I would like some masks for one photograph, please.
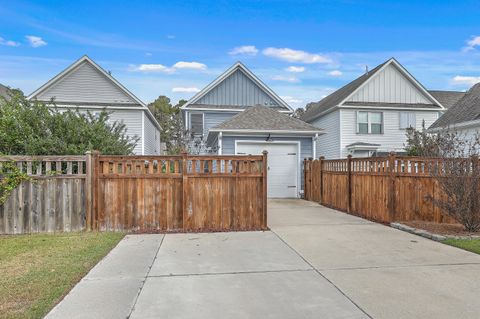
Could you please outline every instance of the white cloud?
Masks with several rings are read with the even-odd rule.
[[[463,51],[470,51],[475,49],[475,48],[480,46],[480,36],[475,36],[468,40],[467,42],[467,46],[463,48]]]
[[[229,53],[231,55],[249,55],[254,56],[258,53],[258,49],[255,46],[251,45],[244,45],[246,46],[241,46],[233,48]]]
[[[338,70],[334,70],[327,73],[330,75],[336,77],[341,76],[343,73],[340,71]]]
[[[304,51],[287,48],[276,48],[270,47],[263,50],[263,54],[266,56],[271,57],[290,62],[304,63],[309,64],[313,64],[320,63],[318,64],[332,63],[331,59],[323,55],[310,53]]]
[[[296,73],[300,73],[305,71],[305,67],[301,66],[290,66],[284,70],[287,70],[285,71]]]
[[[458,76],[458,75],[453,78],[453,82],[460,84],[467,84],[472,86],[473,85],[480,82],[480,76],[477,77],[473,76]]]
[[[173,65],[173,68],[178,69],[191,69],[200,70],[204,70],[208,67],[205,64],[197,62],[189,62],[179,61]]]
[[[196,62],[188,62],[180,61],[176,63],[171,67],[168,67],[164,65],[160,64],[141,64],[137,66],[131,66],[130,69],[132,71],[151,73],[157,72],[160,73],[175,73],[179,69],[205,70],[208,67],[204,64]]]
[[[7,40],[1,37],[0,38],[0,45],[9,46],[11,47],[15,47],[20,46],[20,43],[10,40]]]
[[[131,69],[134,71],[145,72],[147,73],[152,72],[152,73],[156,72],[167,73],[172,73],[176,71],[172,68],[167,67],[161,64],[141,64],[138,66],[133,66]]]
[[[287,77],[279,75],[277,75],[272,77],[272,80],[279,81],[289,82],[292,83],[296,83],[300,81],[299,79],[293,76],[289,76]]]
[[[32,47],[36,48],[39,47],[47,45],[47,42],[45,41],[40,37],[31,35],[27,35],[26,38]]]
[[[296,98],[295,98],[291,96],[280,96],[286,103],[291,104],[299,104],[303,102],[303,100]]]
[[[187,93],[196,93],[200,91],[201,90],[195,87],[174,87],[173,89],[172,87],[172,92]]]

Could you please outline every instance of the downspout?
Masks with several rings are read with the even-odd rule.
[[[318,134],[317,132],[313,138],[312,136],[312,141],[313,155],[313,159],[316,159],[317,158],[316,143],[316,142],[318,138]]]

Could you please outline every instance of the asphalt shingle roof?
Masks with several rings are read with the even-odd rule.
[[[261,131],[272,130],[283,130],[306,131],[320,131],[322,130],[299,119],[297,119],[265,106],[258,105],[256,106],[247,108],[246,110],[234,116],[230,119],[214,127],[213,130],[257,130]]]
[[[429,90],[429,93],[446,108],[448,109],[450,108],[456,103],[464,96],[465,96],[465,92],[453,91],[452,91],[451,91]]]
[[[446,111],[444,115],[431,125],[430,128],[434,128],[447,127],[450,125],[458,123],[476,120],[480,119],[480,83],[477,83],[461,98],[452,106]]]
[[[366,81],[370,78],[381,68],[389,61],[386,61],[373,69],[367,73],[365,73],[353,81],[347,84],[341,88],[324,98],[320,101],[312,104],[308,110],[304,114],[301,119],[305,121],[309,121],[314,119],[322,112],[328,109],[337,105],[346,98],[354,91]]]

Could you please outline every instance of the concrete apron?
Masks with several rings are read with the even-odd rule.
[[[370,222],[311,203],[293,204],[289,201],[269,202],[269,224],[271,229],[312,265],[321,274],[329,280],[369,315],[374,318],[480,318],[480,309],[478,302],[480,295],[480,256],[452,247],[382,225]],[[289,212],[299,219],[288,216]]]

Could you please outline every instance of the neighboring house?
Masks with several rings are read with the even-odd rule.
[[[423,124],[427,129],[446,109],[433,94],[428,91],[395,59],[391,58],[313,105],[302,115],[302,120],[325,130],[325,134],[320,136],[317,141],[317,154],[330,158],[343,158],[350,154],[356,157],[364,157],[384,154],[391,151],[402,153],[406,142],[406,129],[410,127],[422,129]]]
[[[125,123],[127,136],[138,137],[139,140],[134,149],[135,154],[142,155],[160,154],[160,126],[146,105],[115,79],[91,59],[85,55],[28,96],[28,99],[34,99],[48,103],[53,98],[58,109],[78,108],[81,112],[88,110],[94,114],[100,112],[104,109],[111,112],[110,120]]]
[[[480,133],[480,82],[471,87],[467,92],[461,93],[461,98],[456,101],[437,121],[430,126],[429,131],[432,132],[437,132],[447,130],[451,130],[463,134],[465,138],[473,137],[476,133]]]
[[[263,150],[268,150],[268,197],[300,197],[303,176],[302,172],[303,158],[316,157],[314,138],[321,134],[322,130],[290,116],[293,111],[290,106],[260,80],[241,63],[237,62],[230,68],[188,101],[182,108],[187,129],[194,135],[203,137],[210,149],[221,155],[261,154]]]
[[[11,99],[10,94],[10,89],[7,87],[1,84],[0,85],[0,97],[2,97],[6,99],[8,102]]]

